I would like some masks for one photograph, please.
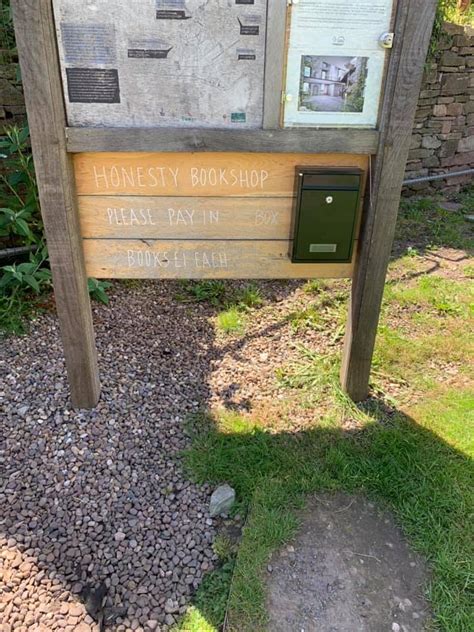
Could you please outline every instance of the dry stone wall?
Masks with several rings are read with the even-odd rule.
[[[474,168],[474,28],[449,24],[445,24],[438,46],[438,52],[434,61],[428,62],[420,95],[406,173],[406,178],[411,178],[455,172]],[[418,183],[405,188],[406,193],[427,193],[433,190],[455,191],[474,179],[473,174],[431,182]]]
[[[26,109],[22,89],[18,65],[16,57],[6,50],[1,50],[0,79],[0,133],[3,132],[4,128],[15,124],[22,125],[26,120]]]

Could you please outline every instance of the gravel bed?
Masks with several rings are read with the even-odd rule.
[[[259,284],[266,303],[248,315],[245,336],[217,333],[214,320],[217,310],[210,305],[178,302],[179,284],[144,282],[113,285],[110,308],[93,304],[102,384],[101,402],[94,411],[74,411],[69,404],[67,383],[57,320],[53,314],[44,314],[32,324],[29,336],[8,339],[2,346],[0,370],[0,469],[2,473],[0,491],[0,612],[1,632],[46,631],[86,632],[100,629],[84,606],[84,590],[107,588],[107,630],[169,630],[185,611],[204,574],[217,563],[212,547],[219,521],[209,517],[210,486],[196,486],[187,479],[181,465],[181,452],[188,444],[184,421],[189,414],[204,408],[224,408],[277,417],[290,409],[295,427],[314,417],[315,410],[296,409],[276,381],[275,370],[299,355],[298,344],[324,349],[329,336],[310,329],[294,334],[286,315],[310,301],[298,282],[267,282]]]
[[[26,337],[9,339],[2,344],[0,386],[1,432],[0,541],[0,619],[2,632],[30,630],[80,632],[100,629],[87,614],[80,597],[86,587],[107,586],[109,615],[121,614],[107,630],[167,630],[184,611],[201,580],[216,560],[211,546],[217,529],[207,510],[211,488],[191,484],[182,471],[179,453],[188,445],[182,422],[189,413],[198,410],[207,395],[205,381],[210,352],[204,329],[209,326],[198,308],[191,310],[174,302],[172,285],[149,284],[139,291],[116,286],[111,308],[93,307],[103,388],[101,401],[95,411],[73,411],[68,402],[68,389],[57,322],[53,315],[40,316]]]

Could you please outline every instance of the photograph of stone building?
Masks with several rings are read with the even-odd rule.
[[[364,57],[334,56],[323,56],[303,55],[301,59],[301,67],[300,88],[298,110],[303,111],[336,112],[363,112],[365,91],[367,75],[367,66],[368,58]]]

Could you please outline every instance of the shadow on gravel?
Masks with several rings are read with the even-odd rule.
[[[174,300],[175,284],[147,283],[134,290],[117,285],[109,309],[95,308],[95,321],[103,395],[95,411],[74,411],[69,404],[67,382],[57,322],[53,314],[42,317],[32,328],[33,333],[23,338],[10,338],[3,344],[0,394],[2,398],[1,429],[0,543],[2,551],[0,614],[3,632],[22,630],[34,624],[37,630],[76,632],[99,629],[80,603],[86,589],[98,589],[103,581],[107,588],[107,614],[110,630],[168,629],[185,610],[203,575],[213,567],[217,559],[212,548],[217,522],[208,516],[209,486],[192,484],[182,470],[182,452],[189,444],[182,420],[202,407],[209,398],[207,380],[215,355],[213,326],[208,322],[209,308],[179,304]]]

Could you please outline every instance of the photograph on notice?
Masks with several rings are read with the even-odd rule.
[[[368,57],[363,57],[303,55],[301,59],[301,71],[299,100],[298,107],[299,111],[318,112],[363,112],[367,75]]]

